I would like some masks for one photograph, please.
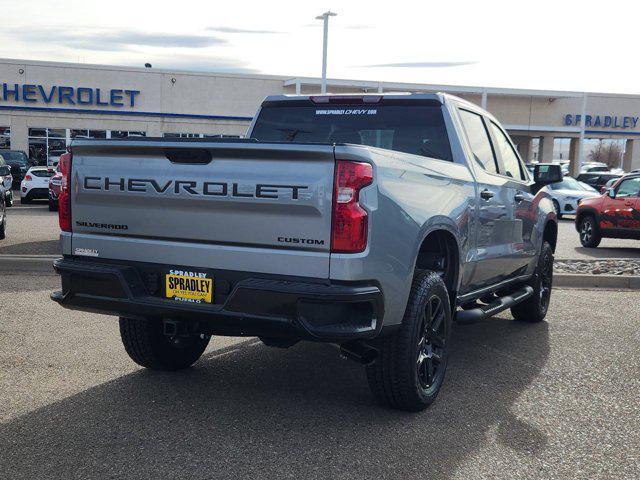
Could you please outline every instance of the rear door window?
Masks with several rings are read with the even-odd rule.
[[[504,172],[501,172],[503,175],[520,180],[525,180],[524,174],[517,155],[515,152],[506,135],[494,122],[489,122],[496,141],[496,150],[498,151],[503,164]]]
[[[498,173],[498,167],[487,129],[482,116],[471,111],[460,109],[459,111],[465,132],[476,163],[485,170],[492,173]]]

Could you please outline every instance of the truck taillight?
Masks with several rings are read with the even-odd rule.
[[[61,174],[60,191],[58,198],[59,223],[61,231],[72,232],[71,216],[71,187],[72,153],[70,152],[61,155],[59,159],[59,169]]]
[[[372,166],[367,163],[337,160],[335,165],[331,247],[331,251],[335,253],[354,253],[361,252],[367,247],[368,214],[358,203],[360,190],[364,187],[371,184],[373,180]]]

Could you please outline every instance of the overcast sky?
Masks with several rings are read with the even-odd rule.
[[[339,14],[330,20],[328,77],[335,78],[590,91],[640,93],[640,57],[637,53],[640,1],[535,0],[527,2],[487,0],[407,1],[377,2],[296,0],[269,1],[127,0],[94,1],[90,0],[0,0],[2,19],[0,30],[0,57],[135,66],[150,62],[154,67],[212,71],[250,72],[296,76],[319,76],[321,72],[322,27],[314,17],[331,8]]]

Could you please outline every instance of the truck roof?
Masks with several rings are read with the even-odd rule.
[[[337,93],[317,94],[301,95],[293,94],[271,95],[266,97],[262,104],[264,106],[270,103],[310,101],[318,105],[334,103],[339,103],[339,99],[372,99],[368,101],[363,101],[363,104],[374,105],[385,99],[400,100],[408,102],[416,101],[414,102],[434,101],[443,105],[452,100],[474,110],[481,112],[491,118],[495,119],[491,113],[483,109],[478,105],[460,97],[443,92],[427,93],[399,92],[367,93],[362,93],[355,92],[351,93]]]
[[[381,93],[362,93],[354,92],[352,93],[338,93],[316,94],[304,95],[292,94],[270,95],[265,98],[264,102],[281,102],[307,100],[313,101],[315,98],[315,103],[325,103],[321,100],[325,98],[337,99],[344,98],[356,99],[354,98],[384,99],[389,99],[422,100],[433,100],[444,104],[445,97],[449,95],[440,92],[436,93],[421,93],[403,92]],[[370,103],[377,103],[374,100]]]

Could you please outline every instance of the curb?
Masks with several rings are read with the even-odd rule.
[[[56,259],[61,257],[61,255],[22,255],[0,254],[0,272],[5,273],[19,273],[29,272],[55,275],[53,268],[53,261]]]
[[[640,276],[608,275],[594,275],[554,273],[553,278],[554,287],[592,288],[627,289],[640,290]]]

